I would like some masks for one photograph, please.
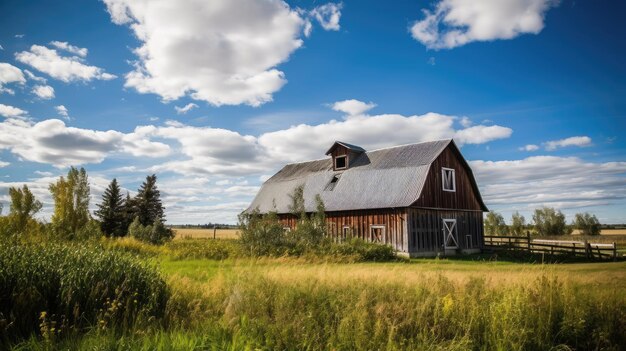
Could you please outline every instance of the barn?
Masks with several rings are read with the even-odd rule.
[[[296,187],[303,186],[306,212],[315,212],[315,197],[318,193],[324,202],[329,235],[338,240],[355,237],[392,246],[401,255],[417,257],[479,252],[483,245],[483,212],[488,211],[482,199],[471,169],[453,140],[447,139],[399,146],[369,151],[355,145],[338,141],[329,148],[324,159],[286,165],[263,184],[248,210],[256,209],[263,213],[275,211],[286,229],[296,226],[297,219],[289,210],[292,193]]]

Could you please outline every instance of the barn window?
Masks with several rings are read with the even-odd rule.
[[[385,226],[383,225],[371,225],[370,228],[370,238],[372,242],[376,242],[383,243],[385,242]]]
[[[335,187],[338,182],[341,175],[342,174],[337,174],[333,176],[331,180],[327,185],[325,188],[326,191],[332,191]]]
[[[345,240],[351,237],[351,232],[350,234],[351,228],[348,226],[343,226],[342,231],[342,239]]]
[[[454,192],[456,191],[455,176],[455,171],[454,169],[446,168],[442,168],[443,190],[445,191]]]
[[[335,157],[335,170],[344,169],[347,167],[347,156],[343,155],[344,156],[339,156]]]

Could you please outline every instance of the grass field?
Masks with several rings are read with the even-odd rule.
[[[175,235],[175,239],[195,239],[214,238],[214,229],[206,229],[184,228],[174,228]],[[236,229],[217,229],[215,233],[215,237],[219,239],[236,239],[240,232]]]
[[[226,244],[219,240],[179,240],[158,249],[125,238],[120,245],[134,248],[135,253],[158,266],[170,289],[170,297],[162,322],[125,330],[93,329],[85,334],[58,341],[52,346],[35,337],[19,345],[17,349],[30,350],[66,349],[129,350],[469,350],[620,350],[626,341],[626,262],[554,264],[535,264],[496,260],[490,256],[468,256],[451,259],[418,259],[381,263],[338,263],[320,258],[295,257],[198,259],[196,251],[208,250],[209,246]],[[113,245],[109,249],[122,249]]]
[[[626,235],[626,229],[602,229],[601,232],[601,236],[624,235],[625,237]],[[576,229],[572,232],[572,235],[580,235],[580,230]]]

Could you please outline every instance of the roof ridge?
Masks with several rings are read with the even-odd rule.
[[[372,152],[390,149],[395,148],[408,146],[415,145],[430,143],[434,143],[444,141],[449,141],[447,142],[453,141],[453,138],[445,138],[443,139],[439,139],[435,140],[425,141],[414,143],[409,143],[392,146],[375,149],[371,150],[367,150],[366,152]]]

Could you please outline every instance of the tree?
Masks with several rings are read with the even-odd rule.
[[[486,235],[504,235],[508,232],[506,224],[502,215],[494,211],[490,211],[487,215],[484,223],[485,231]]]
[[[160,197],[160,192],[157,188],[156,183],[157,178],[154,174],[146,177],[146,181],[143,182],[135,199],[136,199],[137,216],[138,216],[141,224],[145,226],[151,225],[157,221],[164,222],[165,219],[163,206]]]
[[[42,207],[42,203],[38,200],[35,197],[26,184],[21,189],[11,187],[9,190],[10,200],[11,198],[9,217],[14,230],[19,231],[26,229],[28,222],[33,219],[34,215],[40,211]]]
[[[565,216],[560,210],[556,210],[553,208],[547,207],[543,207],[534,210],[533,218],[534,226],[537,233],[541,235],[560,235],[564,234],[568,232],[567,226],[565,220]]]
[[[50,184],[49,189],[52,195],[54,202],[54,210],[51,221],[53,227],[57,234],[66,238],[72,239],[80,229],[84,227],[91,218],[88,210],[89,204],[89,197],[90,191],[87,174],[84,168],[78,169],[71,167],[65,179],[62,175],[56,183]]]
[[[137,198],[131,198],[129,193],[127,192],[122,208],[123,220],[123,229],[124,235],[128,234],[130,226],[138,215],[137,202]]]
[[[292,214],[300,218],[300,219],[304,219],[306,216],[305,202],[304,195],[304,186],[300,185],[294,189],[292,194],[288,194],[291,200],[291,204],[289,205],[289,209]]]
[[[580,230],[581,234],[586,235],[599,235],[601,230],[599,221],[596,216],[586,212],[584,213],[576,213],[575,218],[573,225],[576,229]]]
[[[516,210],[516,212],[512,214],[510,230],[510,233],[513,235],[519,236],[523,235],[524,228],[526,223],[525,218],[524,216],[520,214]]]
[[[99,218],[101,222],[100,227],[103,233],[108,236],[120,237],[126,235],[124,207],[124,201],[120,191],[120,188],[116,179],[113,179],[105,191],[102,197],[102,202],[98,206],[98,210],[95,211],[95,215]]]

